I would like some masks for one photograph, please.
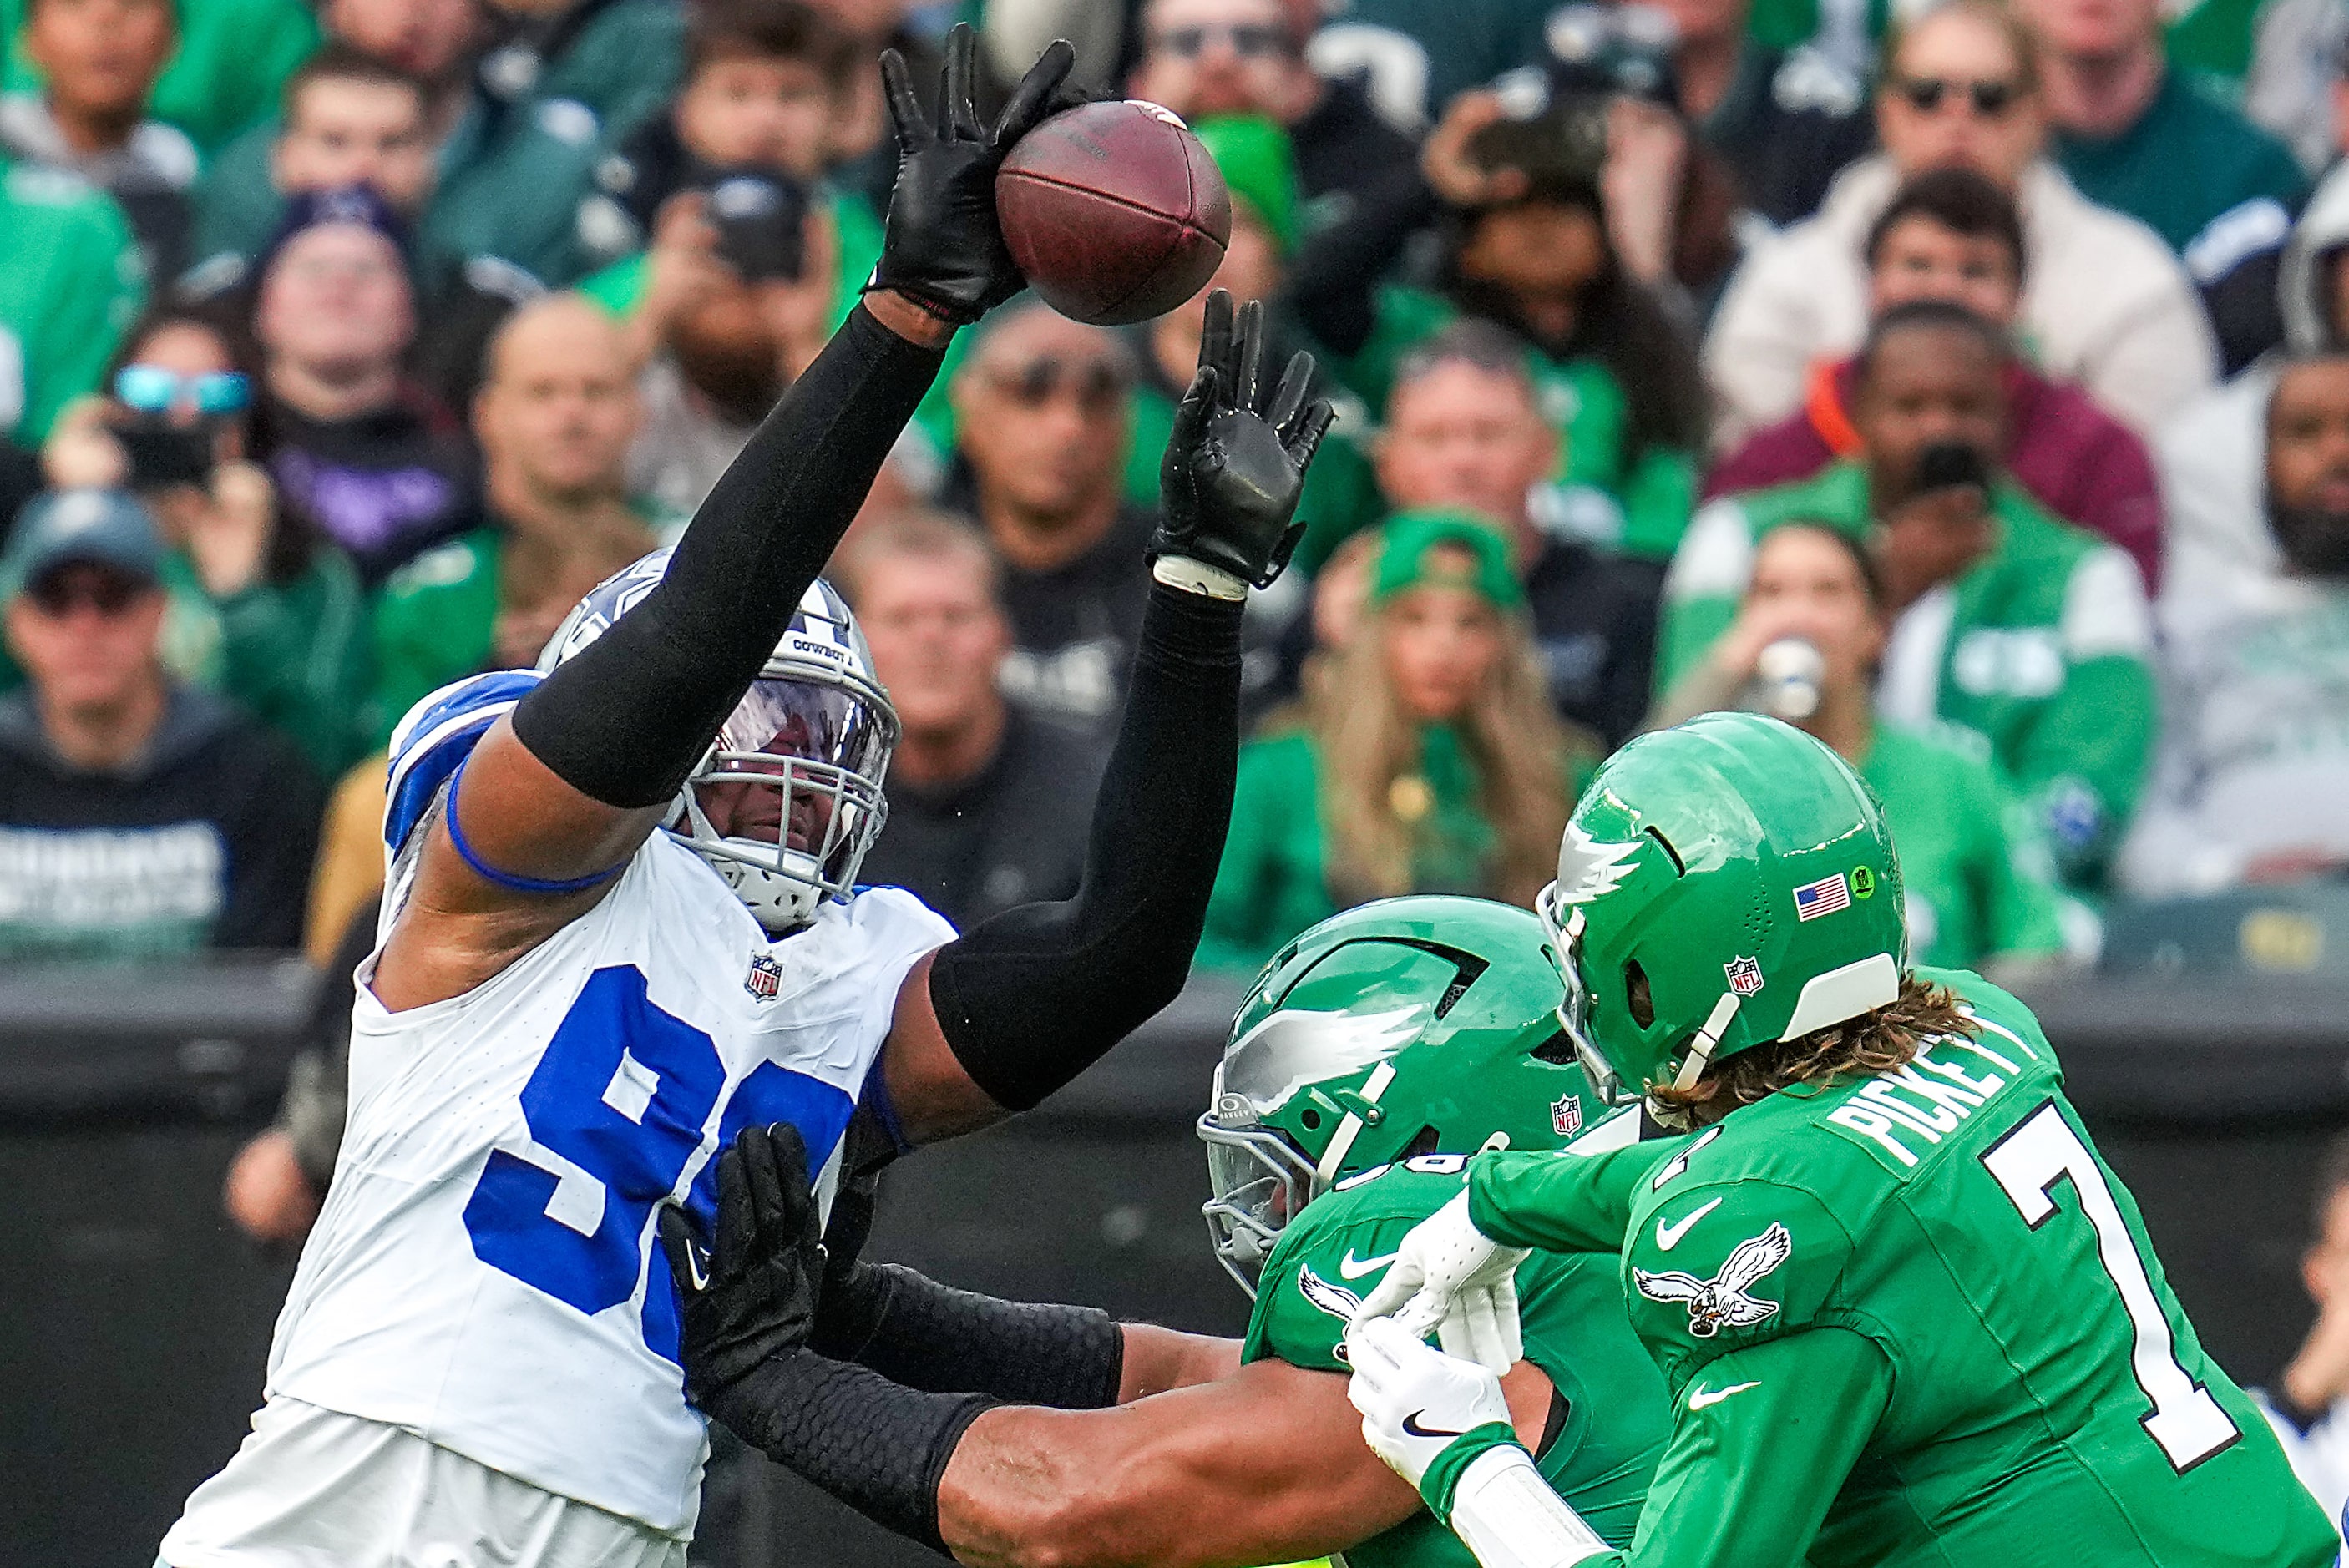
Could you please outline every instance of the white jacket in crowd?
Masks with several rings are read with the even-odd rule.
[[[2053,164],[2041,160],[2023,173],[2018,195],[2027,247],[2020,327],[2041,370],[2081,384],[2108,409],[2147,434],[2215,382],[2219,361],[2208,318],[2188,274],[2158,235],[2136,220],[2087,201]],[[1861,344],[1868,321],[1865,243],[1868,231],[1899,187],[1900,175],[1880,153],[1855,163],[1834,181],[1817,215],[1762,241],[1749,254],[1725,292],[1704,346],[1703,367],[1725,405],[1715,434],[1723,449],[1800,407],[1807,368],[1818,358],[1848,355]]]

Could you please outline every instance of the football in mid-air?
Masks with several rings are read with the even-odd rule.
[[[1038,294],[1059,312],[1079,321],[1108,326],[1145,321],[1182,304],[1206,286],[1220,263],[1230,232],[1230,203],[1225,182],[1205,147],[1170,110],[1138,99],[1090,103],[1051,117],[1017,143],[997,174],[997,208],[1007,247]]]

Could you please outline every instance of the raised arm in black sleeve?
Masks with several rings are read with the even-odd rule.
[[[515,707],[512,729],[532,753],[575,789],[607,805],[629,810],[657,805],[675,795],[785,630],[794,609],[853,519],[894,443],[937,374],[942,355],[899,337],[861,304],[770,415],[698,511],[657,588],[585,652],[561,665]],[[970,107],[973,38],[967,26],[951,36],[936,124],[923,115],[894,51],[885,62],[901,158],[875,283],[947,324],[970,321],[1020,286],[994,213],[994,173],[1012,144],[1042,118],[1071,59],[1068,45],[1056,43],[1019,85],[990,131],[980,128]]]
[[[1198,376],[1178,411],[1161,477],[1165,517],[1152,541],[1154,584],[1145,610],[1124,715],[1096,803],[1080,891],[1067,902],[1025,905],[985,921],[936,954],[928,977],[930,1000],[945,1039],[966,1073],[995,1103],[1016,1111],[1035,1105],[1174,998],[1184,985],[1201,931],[1228,822],[1238,741],[1239,630],[1247,583],[1268,585],[1285,564],[1299,531],[1291,522],[1305,471],[1331,416],[1325,401],[1306,402],[1312,357],[1298,354],[1268,401],[1261,392],[1262,308],[1251,301],[1235,333],[1229,296],[1219,290],[1210,298]]]

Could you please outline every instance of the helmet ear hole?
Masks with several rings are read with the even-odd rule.
[[[1650,983],[1642,966],[1635,959],[1625,962],[1624,977],[1629,1016],[1636,1026],[1643,1030],[1652,1026],[1655,1021],[1655,1009]]]

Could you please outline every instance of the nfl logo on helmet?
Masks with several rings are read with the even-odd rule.
[[[1550,1106],[1554,1133],[1560,1137],[1569,1136],[1580,1130],[1583,1124],[1583,1112],[1578,1094],[1567,1094]]]
[[[1738,956],[1723,965],[1730,990],[1740,997],[1749,997],[1759,992],[1764,986],[1764,976],[1756,958],[1752,956]]]
[[[771,954],[762,953],[752,956],[744,982],[745,990],[758,1001],[772,1000],[779,993],[782,970],[779,961]]]

